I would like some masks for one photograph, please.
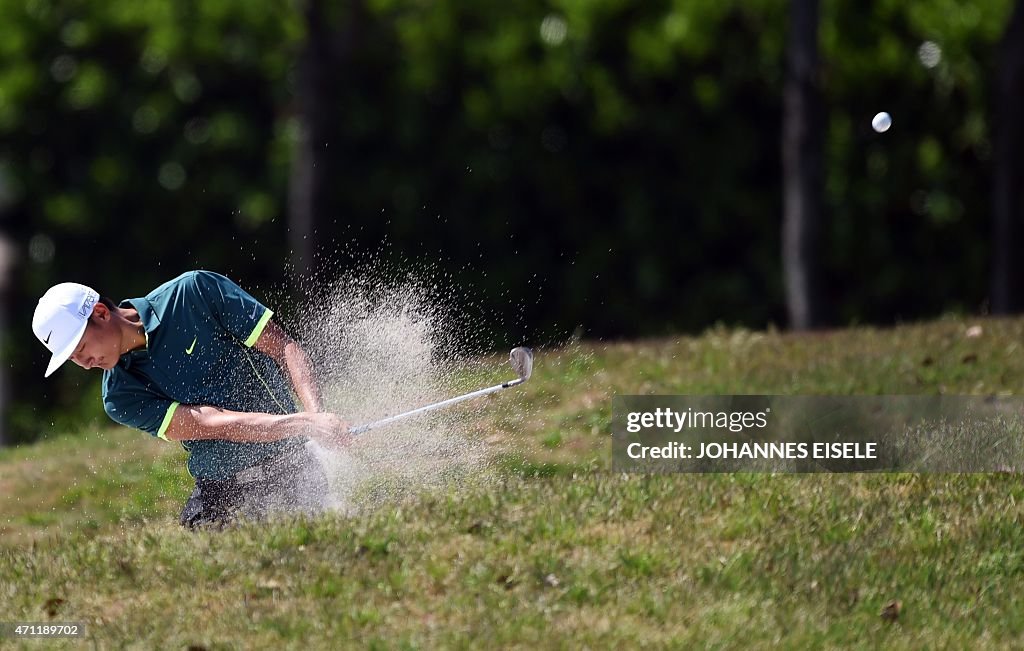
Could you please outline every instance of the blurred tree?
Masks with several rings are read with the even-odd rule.
[[[53,423],[79,426],[89,418],[104,418],[97,398],[99,375],[65,370],[44,382],[45,352],[31,335],[30,319],[37,298],[53,283],[70,280],[87,283],[115,299],[137,296],[182,271],[196,267],[214,268],[235,277],[255,291],[278,280],[280,265],[267,265],[285,254],[283,213],[288,160],[275,161],[278,109],[287,103],[286,74],[303,31],[287,0],[273,0],[257,5],[241,0],[182,2],[113,0],[101,3],[0,0],[6,36],[0,42],[0,216],[19,253],[9,296],[13,311],[4,349],[5,364],[17,370],[5,419],[15,440],[38,436]]]
[[[1024,125],[1021,120],[1024,115],[1024,0],[1017,0],[1002,40],[995,86],[994,127],[993,214],[993,244],[991,292],[993,313],[1004,314],[1018,312],[1024,304],[1021,257],[1024,211]]]
[[[821,204],[824,127],[818,42],[819,14],[819,0],[791,0],[786,59],[786,77],[783,90],[782,152],[783,188],[782,262],[790,326],[797,330],[806,330],[821,324],[820,264],[822,211]]]
[[[298,245],[311,241],[327,268],[315,278],[324,288],[349,260],[324,252],[383,253],[405,269],[434,265],[438,294],[504,348],[511,340],[558,341],[578,326],[590,337],[623,337],[699,330],[718,321],[755,327],[788,321],[780,222],[783,193],[779,125],[783,123],[788,4],[772,0],[560,0],[484,3],[461,0],[106,0],[0,0],[0,221],[17,249],[5,358],[15,374],[8,417],[14,437],[36,437],[46,424],[100,418],[94,376],[66,371],[43,383],[44,352],[31,338],[29,322],[35,299],[53,282],[79,279],[117,298],[138,295],[186,268],[223,270],[257,292],[284,284],[281,271],[293,248],[296,263],[316,257]],[[829,120],[821,125],[820,279],[836,322],[883,322],[978,308],[987,297],[992,237],[991,116],[997,43],[1006,30],[1010,1],[819,0],[820,93]],[[896,121],[886,135],[872,132],[869,118],[883,109]],[[280,300],[283,316],[301,302]]]
[[[941,312],[975,312],[983,308],[989,295],[991,243],[991,159],[993,147],[990,114],[997,45],[1006,26],[1010,1],[981,2],[939,0],[923,3],[879,0],[866,12],[863,4],[832,0],[823,3],[821,40],[828,122],[825,162],[825,207],[829,222],[824,239],[823,278],[838,323],[873,322],[926,318]],[[870,125],[872,116],[883,109],[893,115],[893,126],[887,133],[875,134]]]

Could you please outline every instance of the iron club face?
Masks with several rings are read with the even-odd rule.
[[[531,349],[526,347],[516,347],[510,351],[510,364],[519,377],[520,382],[524,382],[529,379],[532,373],[533,359],[533,354]]]

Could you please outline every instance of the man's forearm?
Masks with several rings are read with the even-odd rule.
[[[239,412],[208,406],[181,405],[176,412],[166,434],[167,438],[174,440],[197,440],[218,439],[236,442],[268,442],[302,435],[309,430],[310,424],[302,414],[277,414]]]

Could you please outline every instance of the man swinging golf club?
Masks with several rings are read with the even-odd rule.
[[[102,399],[106,413],[115,421],[168,441],[179,441],[189,454],[187,466],[197,485],[179,517],[183,526],[223,525],[239,515],[259,519],[274,511],[320,512],[328,485],[320,464],[304,445],[309,437],[334,447],[349,441],[348,425],[336,415],[321,412],[320,397],[307,354],[271,320],[273,312],[225,276],[206,271],[191,271],[169,281],[144,296],[115,303],[85,285],[64,282],[49,289],[40,300],[33,316],[33,332],[52,354],[45,375],[49,376],[68,359],[85,369],[103,369]],[[292,398],[292,388],[305,410],[300,411]]]

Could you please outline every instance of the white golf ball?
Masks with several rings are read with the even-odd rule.
[[[871,123],[874,130],[879,133],[882,133],[888,130],[892,124],[891,116],[886,112],[880,112],[874,116]]]

